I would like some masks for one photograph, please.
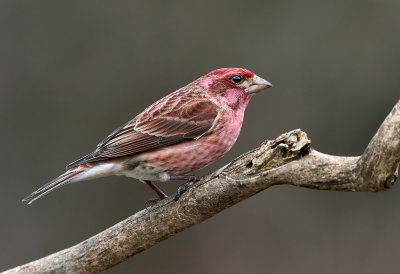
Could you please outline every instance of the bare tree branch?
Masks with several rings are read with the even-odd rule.
[[[31,273],[100,272],[124,261],[130,257],[180,232],[273,185],[286,184],[324,190],[351,191],[383,191],[391,187],[396,180],[400,158],[400,101],[398,101],[377,132],[362,155],[358,157],[342,157],[323,154],[310,148],[310,141],[304,132],[296,130],[283,134],[274,140],[263,143],[261,147],[242,155],[226,166],[201,181],[190,186],[181,197],[171,197],[160,202],[150,208],[141,211],[85,241],[74,246],[21,266],[9,270],[4,273]]]

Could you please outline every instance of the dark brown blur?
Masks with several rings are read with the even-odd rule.
[[[314,148],[322,152],[338,155],[360,155],[383,120],[400,97],[400,1],[194,1],[190,3],[162,1],[0,1],[0,123],[1,128],[0,271],[19,265],[73,245],[99,232],[143,208],[146,200],[155,196],[150,188],[133,179],[122,177],[112,177],[69,185],[27,206],[20,200],[37,188],[63,172],[65,165],[91,151],[110,132],[133,117],[156,100],[214,69],[222,67],[242,67],[252,70],[275,86],[254,97],[247,109],[241,135],[233,149],[224,157],[198,174],[205,174],[229,162],[235,157],[286,131],[299,128],[307,132]],[[327,192],[284,186],[273,187],[199,225],[185,231],[111,269],[107,273],[398,273],[400,266],[400,187],[396,185],[386,193],[349,193]],[[158,183],[169,194],[174,193],[180,182]]]

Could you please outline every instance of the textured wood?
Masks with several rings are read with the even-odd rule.
[[[71,247],[30,263],[9,270],[4,273],[71,273],[93,273],[107,269],[187,228],[199,223],[225,209],[273,185],[286,184],[324,190],[351,191],[384,191],[391,187],[397,179],[400,160],[400,101],[398,101],[377,132],[362,155],[358,157],[345,157],[326,155],[310,148],[310,141],[304,132],[296,130],[283,134],[273,141],[266,141],[258,148],[239,157],[213,174],[192,185],[179,197],[170,197],[147,209],[141,211],[89,239]]]

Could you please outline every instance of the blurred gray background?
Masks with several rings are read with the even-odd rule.
[[[73,245],[99,232],[142,209],[146,200],[154,196],[150,188],[132,179],[121,177],[111,177],[70,185],[39,200],[30,206],[22,204],[21,199],[63,171],[66,164],[92,151],[107,134],[136,115],[151,103],[212,70],[221,67],[245,67],[273,83],[274,87],[256,96],[247,109],[241,135],[233,149],[224,157],[198,174],[205,174],[229,162],[235,157],[286,131],[300,127],[307,132],[314,148],[322,152],[338,155],[360,155],[383,120],[400,97],[400,1],[313,1],[48,1],[0,1],[0,111],[1,135],[0,252],[0,270],[8,269]],[[107,273],[397,273],[400,266],[400,188],[396,186],[386,193],[349,193],[327,192],[277,185],[200,224],[181,233],[111,269]],[[175,192],[180,182],[158,184],[169,193]]]

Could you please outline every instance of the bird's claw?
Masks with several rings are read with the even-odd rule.
[[[202,178],[203,177],[192,175],[191,174],[188,178],[188,183],[185,184],[197,182],[201,180]]]
[[[174,201],[180,200],[179,199],[182,195],[182,194],[186,192],[191,185],[194,185],[192,184],[196,181],[190,181],[189,179],[189,181],[179,186],[177,190],[177,194],[175,196]]]
[[[152,206],[156,204],[160,201],[162,200],[159,198],[150,198],[152,199],[148,199],[145,203],[145,208],[147,209]]]

